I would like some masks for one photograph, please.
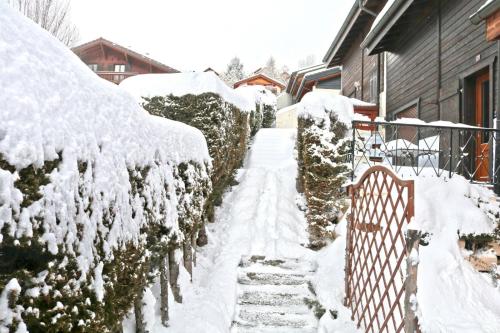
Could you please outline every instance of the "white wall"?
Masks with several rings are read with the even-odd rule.
[[[276,113],[276,128],[297,128],[297,105],[295,104],[281,109]]]

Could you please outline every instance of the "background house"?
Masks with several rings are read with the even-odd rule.
[[[275,79],[274,79],[263,73],[257,73],[235,83],[233,86],[235,89],[241,86],[248,85],[260,85],[265,87],[274,93],[277,94],[281,93],[284,90],[285,86],[283,83]]]
[[[118,84],[126,78],[134,75],[152,73],[177,73],[179,71],[141,54],[102,38],[100,38],[84,44],[83,44],[72,49],[74,53],[98,75],[103,78],[114,83]]]

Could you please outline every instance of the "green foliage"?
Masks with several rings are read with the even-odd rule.
[[[307,118],[298,118],[298,135],[297,142],[299,174],[298,179],[298,190],[304,193],[308,208],[306,214],[308,222],[311,248],[322,248],[328,240],[335,237],[334,233],[328,228],[333,224],[338,223],[348,207],[346,200],[346,194],[343,185],[347,178],[349,167],[345,162],[349,149],[349,141],[345,139],[347,132],[347,127],[339,121],[334,113],[330,113],[330,125],[324,120],[320,122]]]
[[[129,169],[130,200],[140,199],[142,207],[133,206],[132,218],[140,218],[144,223],[136,241],[123,242],[118,248],[112,249],[112,257],[105,254],[105,235],[98,231],[93,244],[96,251],[94,266],[103,263],[102,274],[105,292],[103,302],[98,301],[93,287],[94,271],[90,270],[87,275],[83,275],[77,261],[78,252],[68,252],[61,246],[57,255],[50,254],[41,240],[44,230],[44,215],[32,217],[33,237],[16,239],[7,226],[0,230],[3,238],[0,244],[0,293],[11,279],[16,277],[23,291],[9,306],[23,308],[22,317],[30,333],[45,332],[116,332],[120,330],[121,322],[136,299],[158,273],[161,259],[170,249],[179,247],[184,238],[189,238],[199,229],[206,198],[211,191],[211,184],[207,174],[208,166],[190,162],[173,167],[174,182],[164,184],[165,191],[152,199],[148,194],[148,175],[153,167],[160,167],[159,163]],[[43,201],[40,189],[51,182],[49,175],[62,161],[61,153],[58,160],[48,161],[40,168],[30,166],[18,171],[20,177],[14,184],[23,194],[23,208],[37,201]],[[89,218],[94,212],[91,203],[101,195],[91,196],[85,191],[83,178],[92,167],[90,162],[78,162],[78,172],[81,184],[77,194],[81,198],[85,197],[87,204],[76,211],[76,215],[86,214]],[[173,232],[164,219],[171,210],[169,188],[174,189],[177,199],[179,230]],[[115,222],[114,201],[101,212],[103,225],[112,227]],[[16,168],[0,157],[0,168],[14,173]],[[76,236],[81,240],[84,226],[76,225],[80,227]],[[15,332],[18,322],[8,328]],[[27,290],[37,290],[29,294]]]
[[[273,127],[276,121],[276,111],[274,106],[265,104],[263,106],[263,113],[262,128],[269,128]]]
[[[261,114],[258,110],[250,114],[243,112],[233,105],[224,101],[221,97],[213,93],[205,93],[198,95],[186,95],[179,97],[171,95],[167,96],[157,96],[150,98],[144,98],[143,107],[152,114],[185,123],[200,130],[205,137],[213,163],[211,177],[213,189],[206,204],[204,218],[209,221],[213,221],[215,206],[221,205],[223,192],[233,183],[236,170],[241,166],[247,150],[249,136],[257,132],[262,121]]]

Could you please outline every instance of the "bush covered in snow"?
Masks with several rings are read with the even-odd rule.
[[[257,85],[252,86],[240,86],[235,91],[249,100],[254,102],[256,106],[255,109],[257,111],[251,113],[251,121],[252,135],[256,133],[259,128],[269,128],[274,127],[276,121],[277,103],[276,96],[270,91],[263,86]]]
[[[324,247],[326,239],[334,237],[332,224],[336,224],[346,211],[347,207],[345,190],[342,186],[347,179],[350,168],[346,162],[349,151],[350,141],[347,137],[350,120],[353,116],[353,106],[348,98],[341,96],[332,96],[316,92],[306,94],[299,106],[298,111],[298,132],[297,143],[299,170],[298,183],[299,190],[304,193],[307,204],[307,215],[312,248]]]
[[[130,78],[122,82],[121,87],[132,93],[151,114],[182,122],[198,129],[205,135],[213,165],[212,179],[213,191],[206,205],[206,216],[209,221],[213,219],[214,207],[220,204],[224,190],[234,182],[234,173],[241,165],[246,153],[250,136],[254,134],[260,129],[262,122],[262,115],[260,110],[256,108],[255,99],[262,94],[252,90],[252,96],[237,93],[226,85],[213,73],[181,73],[179,74],[162,74],[142,75]],[[200,238],[200,244],[205,243]]]
[[[209,154],[202,132],[186,125],[150,115],[138,106],[132,97],[114,85],[98,78],[68,49],[49,34],[0,2],[0,67],[9,69],[0,75],[0,182],[0,331],[61,332],[77,331],[98,332],[116,331],[122,320],[149,281],[167,268],[162,263],[165,253],[188,246],[201,226],[203,209],[211,189]]]

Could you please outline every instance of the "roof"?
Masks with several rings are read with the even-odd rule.
[[[327,65],[329,67],[341,65],[343,59],[346,54],[352,45],[352,44],[359,36],[376,14],[374,12],[387,0],[360,0],[362,1],[355,0],[352,7],[339,31],[324,57],[323,60]],[[364,5],[360,5],[361,2]]]
[[[479,10],[469,17],[470,21],[474,24],[478,24],[497,11],[500,10],[500,0],[487,0],[479,9]]]
[[[110,41],[105,39],[101,37],[99,38],[72,48],[73,52],[78,55],[85,50],[98,45],[103,45],[121,52],[125,53],[129,56],[141,61],[149,63],[154,66],[168,73],[175,73],[180,72],[173,68],[155,60],[141,54],[132,50]]]
[[[314,65],[302,68],[296,71],[292,72],[287,85],[286,90],[287,93],[290,93],[292,88],[295,84],[298,77],[308,72],[326,67],[326,64],[322,63],[323,64]]]
[[[203,72],[211,72],[215,73],[217,76],[220,76],[219,73],[212,68],[211,67],[207,67]]]
[[[235,88],[249,81],[259,78],[261,78],[270,82],[278,86],[282,88],[280,89],[284,89],[285,87],[284,83],[276,79],[269,77],[269,76],[262,73],[258,73],[250,76],[244,79],[237,82],[233,85]]]
[[[373,54],[383,50],[380,46],[381,43],[395,25],[415,1],[413,0],[389,0],[381,11],[379,15],[372,25],[371,29],[361,44],[361,48],[366,48],[369,54]]]
[[[332,68],[322,68],[311,71],[305,74],[302,79],[298,88],[296,95],[296,100],[300,100],[303,94],[305,94],[304,90],[307,89],[312,90],[311,86],[318,81],[322,81],[331,79],[335,77],[339,77],[341,74],[341,68],[337,66]],[[309,85],[311,87],[306,87]]]

